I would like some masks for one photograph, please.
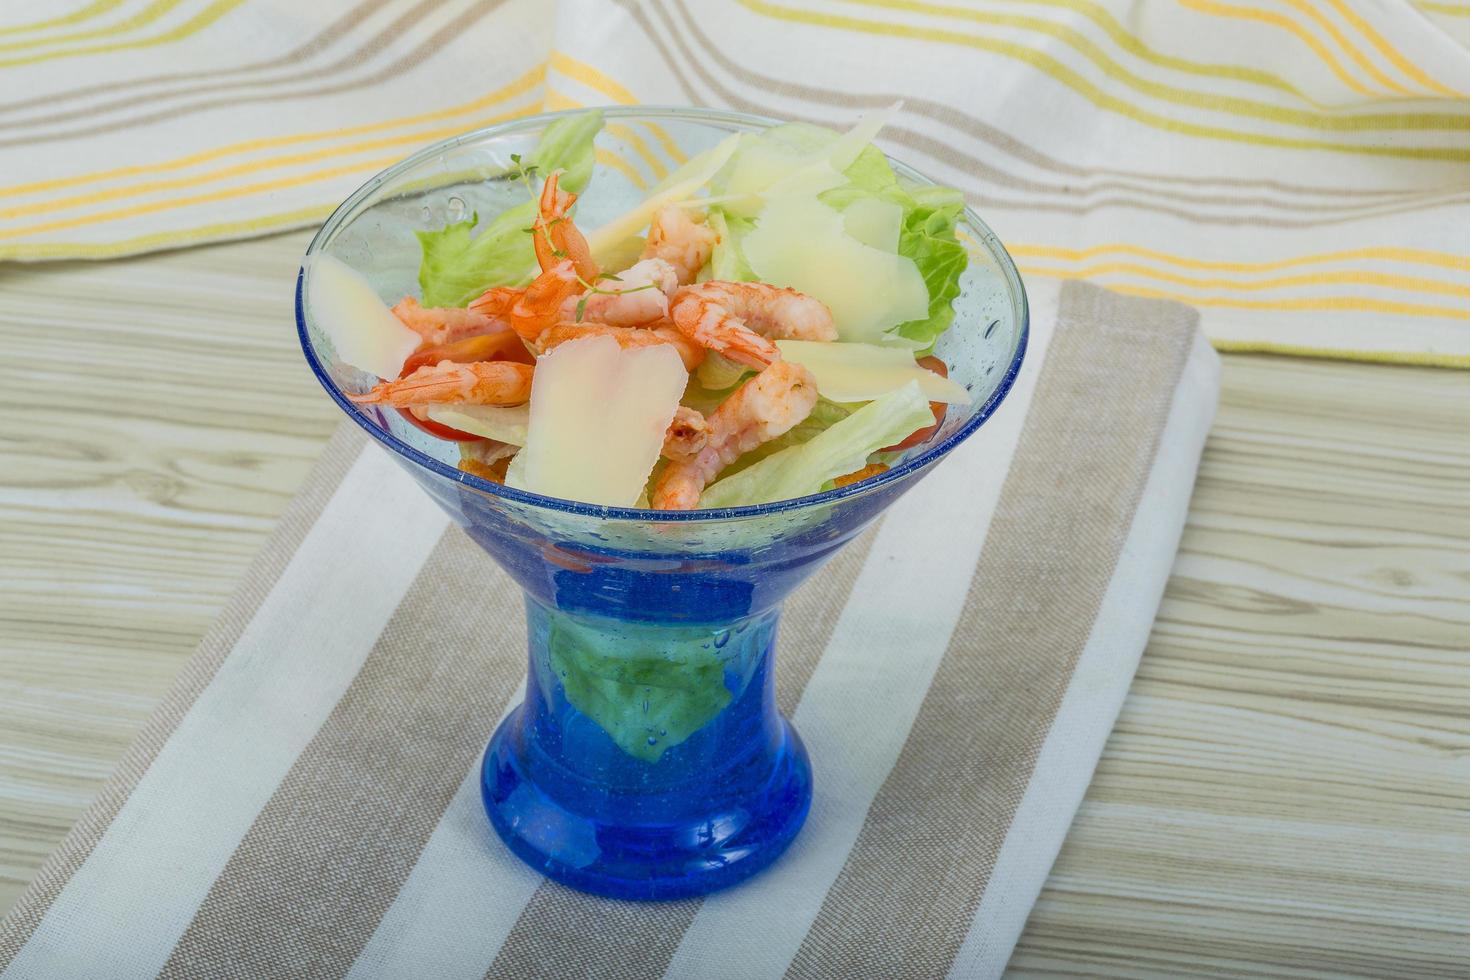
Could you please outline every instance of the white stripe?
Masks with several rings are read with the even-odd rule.
[[[895,764],[962,611],[971,579],[1019,437],[1054,320],[1055,294],[1033,296],[1033,333],[1025,369],[1001,411],[970,440],[891,508],[792,720],[813,758],[816,793],[810,818],[789,854],[749,886],[710,896],[700,909],[669,965],[667,978],[724,977],[747,979],[782,976],[801,944],[857,838],[871,804]]]
[[[477,759],[430,837],[409,876],[348,974],[348,980],[433,977],[437,980],[477,980],[485,975],[526,904],[544,879],[510,852],[491,829],[480,797],[480,763]],[[525,684],[510,699],[502,718],[523,701]]]
[[[1127,538],[1092,629],[999,854],[982,899],[950,973],[950,978],[997,977],[1002,974],[1090,781],[1105,742],[1123,702],[1152,627],[1184,525],[1199,458],[1215,412],[1219,389],[1219,358],[1199,334],[1175,396],[1161,442]]]
[[[375,447],[359,456],[216,674],[168,739],[90,855],[64,887],[33,934],[2,975],[8,980],[39,977],[152,978],[160,971],[222,869],[288,770],[336,705],[447,525],[447,518],[400,467]]]

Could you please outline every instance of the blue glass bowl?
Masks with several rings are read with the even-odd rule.
[[[812,799],[811,768],[803,744],[775,707],[773,672],[778,620],[785,596],[991,416],[1013,383],[1026,349],[1028,307],[1015,266],[988,227],[967,210],[962,231],[973,253],[956,306],[957,318],[935,351],[972,395],[971,406],[952,406],[936,435],[877,477],[827,492],[765,505],[674,513],[590,505],[506,488],[458,470],[456,449],[413,428],[394,412],[350,403],[342,392],[365,390],[376,380],[341,363],[301,302],[309,270],[298,276],[296,314],[304,354],[329,396],[395,458],[525,591],[530,663],[525,698],[494,733],[483,761],[483,800],[492,825],[510,848],[530,865],[571,887],[622,898],[664,899],[705,893],[743,880],[777,858],[799,831]],[[364,274],[388,303],[417,290],[418,230],[437,229],[477,211],[483,222],[526,199],[524,186],[506,178],[513,154],[528,154],[553,115],[542,115],[466,134],[429,147],[367,182],[327,220],[306,253],[329,252]],[[593,229],[643,198],[640,150],[672,144],[691,156],[733,132],[761,130],[776,121],[701,108],[608,108],[595,177],[577,212],[578,224]],[[926,184],[924,177],[895,161],[900,176]]]

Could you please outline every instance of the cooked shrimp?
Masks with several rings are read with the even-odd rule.
[[[483,309],[469,309],[450,307],[423,307],[415,297],[407,296],[391,309],[395,316],[407,327],[420,335],[428,346],[439,346],[505,329],[508,325],[507,320],[491,307]]]
[[[570,218],[569,211],[578,196],[559,189],[560,170],[547,176],[539,202],[539,213],[534,225],[533,237],[536,257],[543,272],[549,272],[563,260],[571,260],[579,276],[588,283],[595,281],[599,271],[585,239]]]
[[[834,341],[837,335],[830,310],[818,300],[795,290],[756,282],[709,281],[679,289],[670,302],[670,314],[677,328],[694,342],[740,363],[759,369],[781,359],[772,339],[792,339]]]
[[[689,459],[673,462],[665,469],[653,491],[651,502],[655,510],[687,510],[695,508],[707,484],[723,469],[744,453],[787,432],[810,414],[818,398],[815,379],[804,366],[778,360],[740,387],[707,417],[708,431],[706,446]]]
[[[677,272],[679,284],[686,285],[693,282],[699,271],[709,259],[714,246],[719,240],[717,233],[706,224],[697,222],[681,207],[670,205],[657,212],[652,219],[642,259],[660,258],[670,263]]]
[[[505,361],[458,363],[446,360],[434,365],[424,365],[400,380],[382,382],[364,394],[347,394],[350,400],[359,404],[385,404],[395,407],[437,404],[464,403],[494,405],[513,405],[523,403],[529,399],[534,368],[530,365]]]
[[[566,300],[577,295],[583,287],[571,260],[563,260],[541,274],[523,289],[508,287],[492,287],[470,304],[470,309],[491,315],[503,317],[514,331],[525,341],[534,342],[541,333],[561,319],[560,310]]]
[[[604,278],[597,284],[600,291],[587,296],[580,319],[620,326],[642,326],[668,318],[668,299],[678,288],[677,274],[673,266],[658,257],[642,260],[619,274],[616,280]],[[562,320],[574,320],[580,299],[569,297],[561,307]]]
[[[537,348],[544,352],[569,341],[591,336],[610,336],[623,348],[646,347],[667,344],[675,348],[687,370],[694,371],[704,359],[704,350],[695,346],[681,333],[667,325],[639,328],[585,322],[579,323],[563,322],[546,329],[536,341]]]
[[[704,448],[708,441],[709,425],[704,415],[697,410],[680,404],[676,409],[674,417],[666,432],[662,449],[662,456],[673,461],[685,461],[694,456]]]

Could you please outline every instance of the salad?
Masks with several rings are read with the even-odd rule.
[[[457,444],[462,470],[518,489],[596,504],[669,510],[734,507],[799,497],[874,476],[938,430],[947,404],[968,404],[969,394],[928,351],[950,324],[968,254],[955,235],[964,204],[958,191],[902,181],[872,142],[886,113],[843,133],[801,123],[733,135],[681,165],[629,212],[591,231],[578,228],[574,204],[594,187],[594,144],[603,116],[596,110],[560,118],[548,126],[535,150],[498,177],[523,183],[527,199],[479,228],[478,216],[420,233],[419,297],[405,296],[390,310],[357,272],[325,252],[312,257],[306,302],[341,361],[380,379],[348,399],[398,412],[429,435]]]

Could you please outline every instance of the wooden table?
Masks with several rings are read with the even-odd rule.
[[[1470,975],[1470,373],[1248,356],[1225,357],[1223,402],[1195,493],[1183,546],[1141,669],[1084,804],[1011,964],[1015,973],[1287,974]],[[308,236],[296,234],[107,263],[0,267],[0,653],[0,910],[7,908],[98,787],[206,628],[339,419],[298,356],[288,288]]]

